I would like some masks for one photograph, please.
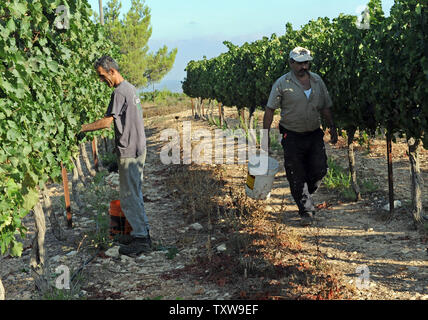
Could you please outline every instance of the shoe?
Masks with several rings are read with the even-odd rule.
[[[313,213],[311,212],[306,212],[302,214],[300,214],[301,218],[300,223],[302,226],[308,226],[312,225],[313,221]]]
[[[129,234],[124,234],[126,235],[119,235],[115,237],[113,241],[120,243],[118,244],[129,245],[135,238],[135,237]],[[148,231],[148,236],[147,236],[150,247],[152,247],[152,243],[149,232]]]
[[[113,240],[114,242],[118,242],[120,244],[127,245],[131,243],[133,241],[134,237],[128,234],[124,234],[126,235],[116,235]]]
[[[142,253],[148,253],[152,251],[151,246],[151,242],[150,237],[138,238],[140,237],[134,237],[130,243],[126,245],[122,245],[119,249],[120,254],[129,256],[138,255]]]
[[[150,235],[149,230],[147,230],[147,238],[146,236],[147,240],[148,245],[149,243],[150,248],[152,248],[152,241]]]

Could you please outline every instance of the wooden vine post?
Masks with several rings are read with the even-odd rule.
[[[64,167],[62,162],[61,161],[62,178],[63,182],[64,194],[66,208],[66,212],[67,224],[68,229],[72,229],[72,217],[71,206],[69,189],[68,182],[67,172],[65,167]]]
[[[387,154],[388,174],[389,194],[389,203],[390,207],[389,210],[391,215],[393,214],[394,208],[394,197],[393,178],[392,157],[392,141],[391,132],[389,129],[386,136],[387,142]]]

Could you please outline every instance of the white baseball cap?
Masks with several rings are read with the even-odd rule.
[[[295,47],[290,53],[290,59],[292,59],[298,62],[302,62],[309,61],[313,60],[312,56],[310,55],[311,53],[308,49],[301,47]]]

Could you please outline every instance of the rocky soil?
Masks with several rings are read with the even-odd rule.
[[[24,223],[28,230],[22,257],[14,258],[7,256],[0,256],[0,274],[8,300],[57,299],[143,300],[150,299],[228,300],[233,299],[369,299],[428,300],[428,233],[425,227],[414,228],[409,211],[410,186],[409,167],[405,143],[393,144],[395,196],[402,204],[391,217],[382,208],[388,201],[387,173],[384,141],[374,139],[369,154],[364,146],[357,148],[357,165],[360,179],[369,179],[376,189],[363,194],[363,201],[353,202],[345,199],[337,192],[322,186],[315,198],[318,208],[316,223],[310,227],[300,227],[297,211],[289,191],[280,150],[273,155],[280,163],[281,170],[276,176],[271,196],[267,201],[254,201],[245,198],[244,187],[247,172],[245,164],[201,165],[165,165],[160,162],[160,153],[166,142],[161,142],[161,133],[165,128],[182,130],[182,121],[191,121],[192,130],[202,129],[215,130],[207,121],[192,120],[191,110],[145,119],[148,139],[148,155],[145,169],[144,198],[156,251],[133,258],[118,254],[118,246],[108,240],[108,207],[111,200],[118,199],[118,182],[116,173],[100,173],[85,186],[79,186],[85,206],[80,211],[73,202],[73,229],[65,231],[67,239],[59,242],[53,235],[48,220],[45,244],[46,252],[46,276],[51,282],[52,288],[43,292],[36,290],[34,278],[29,266],[32,239],[34,235],[34,223],[32,215],[27,216]],[[65,229],[62,185],[50,184],[49,192],[61,224]],[[327,154],[346,169],[347,164],[346,151],[341,140],[337,146],[330,146],[326,133]],[[64,266],[70,271],[71,285],[70,290],[54,290],[53,286],[62,274],[58,266]],[[428,181],[428,152],[424,149],[421,153],[421,168],[424,180]],[[428,183],[423,190],[425,211],[428,207]],[[235,116],[236,111],[228,110],[226,114],[231,118]]]

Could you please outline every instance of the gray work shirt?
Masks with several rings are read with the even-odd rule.
[[[268,100],[267,107],[273,109],[281,108],[281,116],[280,123],[283,128],[299,133],[315,131],[320,128],[321,123],[320,118],[320,110],[324,108],[329,108],[333,105],[326,86],[320,76],[312,72],[309,72],[310,76],[311,92],[309,98],[305,95],[304,88],[297,79],[293,72],[289,72],[278,79],[273,86]]]
[[[126,80],[118,85],[112,94],[109,106],[106,113],[106,117],[113,116],[114,120],[116,151],[121,158],[136,158],[142,155],[146,147],[146,139],[143,118],[143,113],[139,98],[136,93],[136,88]]]

